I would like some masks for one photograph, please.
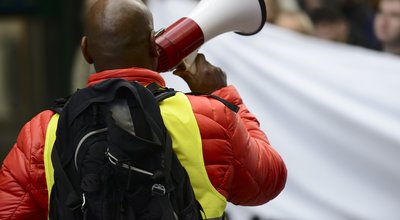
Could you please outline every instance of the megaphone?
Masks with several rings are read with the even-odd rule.
[[[266,19],[266,8],[264,0],[201,0],[198,4],[187,16],[181,18],[165,29],[163,29],[156,33],[156,42],[159,55],[157,71],[164,72],[169,70],[177,65],[185,58],[207,41],[220,34],[227,32],[233,31],[241,35],[252,35],[258,33],[264,26]]]

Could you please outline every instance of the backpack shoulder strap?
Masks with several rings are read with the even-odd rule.
[[[158,102],[164,101],[163,100],[175,95],[178,92],[171,88],[163,87],[159,86],[157,83],[153,82],[154,83],[149,84],[146,88],[151,91],[151,92],[155,97]]]
[[[47,127],[45,144],[44,151],[44,161],[45,169],[46,181],[48,192],[48,198],[50,202],[52,189],[54,184],[54,173],[56,172],[63,181],[66,187],[67,192],[69,192],[68,200],[66,201],[70,206],[73,210],[80,207],[82,201],[72,186],[72,185],[62,167],[60,159],[57,152],[57,148],[54,145],[56,138],[56,133],[58,125],[58,121],[60,116],[59,113],[55,113],[51,119]],[[62,110],[62,108],[59,109]]]
[[[62,180],[63,184],[66,188],[64,189],[68,192],[68,196],[65,202],[65,204],[72,210],[76,210],[76,209],[84,206],[84,198],[83,196],[83,201],[78,195],[64,170],[56,147],[54,147],[52,151],[51,158],[53,163],[54,169],[54,170],[58,175],[58,177]]]
[[[57,113],[60,114],[62,110],[66,104],[69,100],[71,96],[70,94],[69,96],[68,96],[54,100],[54,105],[49,108],[51,110],[52,110]]]
[[[54,170],[51,159],[51,154],[56,138],[56,132],[59,118],[59,114],[55,113],[52,117],[47,126],[46,133],[45,143],[44,148],[44,161],[45,171],[46,181],[48,192],[48,198],[50,198],[51,189],[52,189],[54,182]]]
[[[200,93],[196,92],[191,92],[189,93],[185,93],[186,95],[203,96],[209,97],[215,99],[219,101],[223,104],[228,108],[234,112],[237,113],[239,111],[240,107],[228,101],[227,100],[215,95],[209,94]]]

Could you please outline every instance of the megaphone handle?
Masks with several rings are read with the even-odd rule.
[[[182,62],[185,66],[186,67],[186,71],[189,71],[190,73],[195,74],[197,71],[197,69],[195,61],[196,58],[198,53],[198,50],[196,50],[194,51],[182,60]]]

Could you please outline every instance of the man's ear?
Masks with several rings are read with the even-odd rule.
[[[155,33],[153,30],[150,35],[150,49],[151,55],[152,55],[157,58],[159,57],[159,53],[157,49],[157,45],[155,41]]]
[[[94,62],[92,57],[89,52],[88,47],[88,40],[86,36],[83,36],[81,40],[81,50],[83,55],[85,59],[89,64],[93,64]]]

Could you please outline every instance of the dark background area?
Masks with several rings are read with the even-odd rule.
[[[3,87],[1,91],[6,91],[7,100],[0,100],[0,105],[7,104],[8,111],[0,117],[0,161],[2,161],[14,143],[19,131],[25,123],[38,113],[52,105],[54,99],[68,95],[70,91],[71,72],[75,53],[78,47],[82,33],[81,15],[83,0],[0,0],[0,49],[3,55],[0,70],[3,80]],[[5,26],[17,29],[14,33],[9,31]]]

